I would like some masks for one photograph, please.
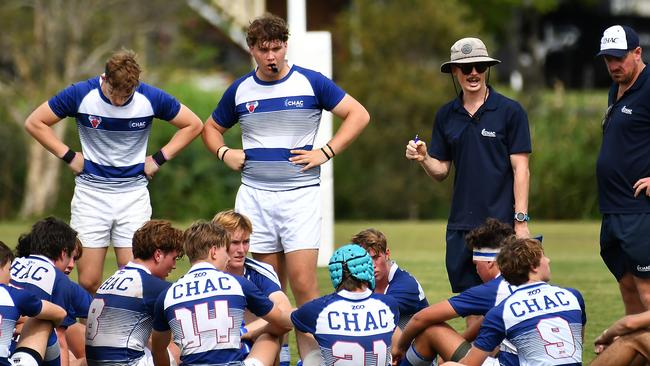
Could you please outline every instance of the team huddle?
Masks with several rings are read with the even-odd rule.
[[[391,259],[386,236],[377,229],[363,230],[334,252],[327,265],[334,292],[320,297],[316,273],[321,228],[320,166],[343,152],[367,127],[370,117],[365,108],[331,80],[315,71],[291,64],[285,59],[289,32],[283,19],[267,14],[250,23],[246,40],[257,67],[231,84],[206,122],[168,93],[140,81],[140,68],[132,51],[122,50],[109,57],[103,74],[69,86],[34,110],[25,123],[27,131],[45,148],[65,162],[76,177],[69,224],[50,216],[35,223],[29,232],[20,236],[14,252],[0,242],[0,365],[291,365],[288,332],[295,331],[299,365],[436,365],[440,360],[449,365],[581,365],[586,319],[584,299],[578,290],[550,285],[551,269],[539,238],[530,238],[528,206],[530,135],[526,113],[519,103],[502,95],[488,85],[490,67],[501,62],[489,56],[485,44],[478,38],[462,38],[451,47],[451,59],[440,67],[460,85],[460,93],[437,113],[429,149],[417,136],[406,145],[406,159],[418,162],[432,179],[444,180],[455,167],[454,191],[447,231],[446,268],[454,297],[430,305],[419,282]],[[220,211],[209,221],[197,221],[182,231],[168,221],[153,219],[148,187],[160,168],[200,135],[207,149],[242,177],[233,210]],[[623,365],[650,359],[650,312],[643,312],[645,277],[629,268],[643,268],[639,247],[628,245],[626,231],[642,227],[644,218],[607,208],[603,223],[603,257],[622,287],[628,315],[608,328],[595,342],[599,355],[592,365]],[[600,48],[616,86],[631,86],[635,80],[617,76],[629,67],[640,80],[646,81],[637,35],[628,27],[614,26],[606,30]],[[148,138],[155,118],[167,121],[179,130],[156,152],[147,156]],[[83,151],[76,152],[57,137],[52,126],[67,117],[75,118]],[[322,111],[330,111],[342,121],[334,136],[320,147],[314,146]],[[227,146],[223,135],[237,123],[241,127],[242,149]],[[184,255],[192,267],[173,284],[165,280]],[[118,269],[107,278],[102,278],[108,246],[113,245]],[[446,322],[457,317],[466,318],[467,328],[460,334]],[[620,128],[619,122],[603,125],[605,139]],[[640,179],[634,186],[634,198],[650,183]],[[610,103],[636,91],[611,93]],[[67,277],[76,266],[79,284]],[[285,293],[290,286],[295,299],[295,308]],[[613,121],[625,117],[607,112]]]

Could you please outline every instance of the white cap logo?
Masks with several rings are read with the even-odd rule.
[[[625,30],[620,26],[616,25],[609,28],[605,31],[601,39],[601,43],[600,50],[614,49],[627,50],[628,48]]]

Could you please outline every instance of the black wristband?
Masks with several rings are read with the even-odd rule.
[[[72,162],[76,155],[76,152],[69,148],[67,152],[61,157],[62,160],[68,164],[69,164]]]
[[[162,150],[159,150],[159,151],[152,155],[152,158],[159,167],[163,165],[167,160]]]
[[[323,154],[327,157],[328,160],[332,159],[331,158],[324,149],[324,148],[319,149],[321,150]]]
[[[331,153],[332,157],[336,156],[336,155],[333,150],[331,146],[328,144],[325,145],[329,148],[329,149]]]
[[[222,162],[223,161],[227,152],[231,149],[227,148],[226,148],[223,153],[221,157]]]

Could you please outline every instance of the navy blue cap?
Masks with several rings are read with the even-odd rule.
[[[620,58],[625,56],[630,51],[636,49],[639,45],[639,38],[636,32],[631,27],[623,25],[614,25],[605,30],[601,39],[600,47],[600,51],[596,56],[608,55]]]

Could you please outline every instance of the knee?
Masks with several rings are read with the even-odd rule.
[[[95,294],[97,290],[101,284],[101,276],[96,277],[94,276],[86,275],[84,276],[79,276],[78,283],[87,291],[91,294]]]

